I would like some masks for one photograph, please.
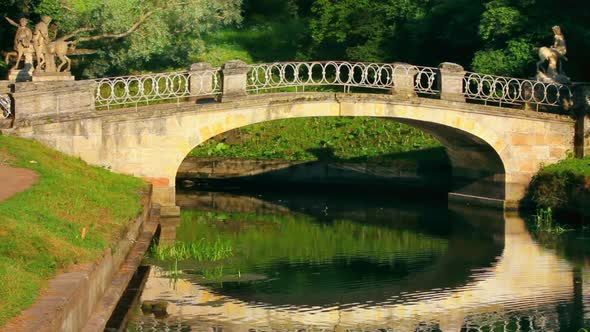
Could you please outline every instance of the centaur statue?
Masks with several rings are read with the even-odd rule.
[[[544,47],[538,48],[539,60],[537,63],[537,78],[538,80],[547,82],[570,83],[570,79],[566,75],[563,69],[563,61],[567,61],[566,55],[567,53],[567,47],[564,35],[559,25],[552,28],[554,35],[554,44],[550,47]],[[545,69],[543,67],[543,63],[549,62]]]

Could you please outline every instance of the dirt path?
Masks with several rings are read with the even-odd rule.
[[[31,170],[0,165],[0,202],[5,200],[16,194],[26,190],[38,181],[38,174]]]

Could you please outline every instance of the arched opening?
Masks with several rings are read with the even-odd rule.
[[[344,157],[335,152],[329,137],[322,139],[315,148],[306,149],[306,153],[314,155],[315,159],[304,158],[299,162],[292,161],[283,163],[274,160],[268,163],[258,161],[244,164],[230,162],[222,163],[208,160],[204,163],[189,165],[183,163],[179,168],[177,178],[189,179],[193,175],[201,176],[209,183],[232,181],[241,184],[269,183],[276,184],[282,180],[294,190],[297,183],[308,185],[312,183],[320,184],[369,185],[377,189],[419,190],[421,194],[431,189],[437,191],[446,190],[450,197],[457,199],[475,199],[501,208],[506,195],[506,173],[503,161],[496,150],[485,140],[465,130],[440,123],[396,117],[379,117],[379,119],[367,118],[396,125],[381,126],[377,132],[384,136],[407,139],[410,146],[416,147],[410,136],[419,133],[427,133],[417,149],[407,149],[396,147],[390,151],[383,150],[381,155]],[[203,143],[205,147],[193,154],[199,157],[206,156],[208,150],[212,155],[223,157],[226,150],[234,143],[240,143],[240,137],[245,132],[254,137],[246,138],[254,140],[264,124],[273,123],[277,141],[281,140],[281,134],[275,129],[281,127],[280,122],[285,120],[276,120],[259,124],[257,130],[246,130],[238,128],[223,132]],[[338,122],[333,130],[339,138],[348,135],[355,139],[351,134],[356,128]],[[233,152],[225,155],[232,157],[239,156],[266,156],[266,152],[248,153],[246,146],[246,151]],[[306,139],[308,127],[300,129],[299,135]],[[400,124],[404,125],[393,134],[387,131]],[[376,142],[368,142],[364,143],[373,148],[371,144]]]
[[[275,190],[286,188],[290,190],[349,190],[403,192],[419,192],[420,196],[427,192],[434,194],[446,193],[451,189],[449,160],[441,143],[428,133],[410,124],[405,124],[385,118],[365,117],[310,117],[304,118],[275,120],[243,127],[222,133],[208,140],[191,152],[179,168],[176,179],[188,179],[196,182],[200,185],[253,187],[270,186]]]
[[[261,303],[272,306],[296,305],[305,306],[341,304],[348,305],[356,301],[378,306],[403,293],[422,293],[432,289],[459,288],[472,281],[472,271],[492,267],[503,250],[503,228],[491,230],[472,223],[473,214],[464,218],[448,211],[446,203],[434,202],[423,196],[409,200],[402,196],[372,196],[347,189],[353,193],[348,196],[339,191],[337,199],[317,192],[316,187],[303,194],[270,194],[259,190],[260,183],[273,185],[292,191],[293,187],[279,182],[280,178],[312,174],[302,181],[326,183],[329,176],[307,166],[295,165],[288,166],[250,163],[241,171],[216,161],[201,166],[194,174],[201,173],[205,183],[226,186],[217,191],[199,183],[197,189],[183,192],[177,196],[178,204],[189,210],[178,234],[181,241],[191,241],[196,234],[206,238],[226,237],[243,251],[238,263],[218,264],[219,270],[193,268],[190,264],[181,267],[193,270],[188,278],[219,295],[248,303]],[[493,193],[493,199],[504,199],[504,183],[492,181],[504,175],[504,168],[495,151],[482,140],[467,132],[444,125],[400,118],[377,117],[372,120],[388,124],[404,123],[403,129],[418,128],[413,133],[423,131],[436,138],[449,151],[446,168],[431,167],[429,175],[449,178],[445,193],[455,191],[465,195]],[[379,184],[384,188],[395,183],[383,183],[388,176],[401,175],[382,165],[367,172],[368,166],[359,167],[349,166],[333,172],[372,186]],[[212,139],[198,155],[209,149],[230,149],[224,146],[236,143],[235,135],[225,132]],[[321,163],[323,158],[342,164],[344,159],[312,151],[318,159],[307,164]],[[437,160],[424,158],[415,169],[427,169]],[[503,215],[495,210],[490,224],[501,224]],[[183,165],[178,174],[189,174],[191,165]],[[434,182],[425,177],[422,181],[422,190]],[[233,186],[248,186],[247,190],[234,190]],[[256,131],[248,131],[251,139],[256,136]],[[357,174],[364,173],[374,176],[362,178]],[[245,278],[243,282],[234,278],[236,274]],[[410,178],[425,174],[405,174]],[[232,177],[229,182],[223,181],[223,176]],[[221,181],[211,181],[211,177],[220,177]]]

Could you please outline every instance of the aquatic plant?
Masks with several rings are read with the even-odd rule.
[[[563,233],[567,231],[567,229],[558,224],[554,219],[553,214],[553,210],[550,208],[545,208],[547,209],[539,208],[536,213],[533,217],[533,222],[535,227],[538,232],[553,234],[559,234]]]
[[[230,241],[219,238],[217,238],[213,241],[209,241],[203,237],[200,240],[189,242],[176,242],[170,245],[153,245],[150,251],[150,257],[163,261],[168,260],[182,261],[183,260],[210,261],[212,262],[221,260],[233,256],[233,248]]]

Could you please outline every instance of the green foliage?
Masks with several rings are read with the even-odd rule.
[[[258,265],[262,262],[270,262],[278,258],[286,259],[290,262],[326,262],[344,256],[354,256],[361,255],[382,262],[393,262],[395,257],[412,257],[416,258],[443,253],[447,247],[447,240],[407,230],[387,229],[378,226],[358,224],[348,220],[337,220],[327,224],[319,223],[313,218],[303,215],[281,215],[246,213],[219,214],[211,212],[184,211],[181,217],[182,222],[177,232],[177,238],[180,243],[190,244],[201,238],[211,238],[232,248],[232,253],[240,258],[234,262],[246,270],[248,266]]]
[[[589,187],[590,189],[590,158],[578,159],[566,159],[556,164],[545,167],[533,178],[528,193],[528,198],[540,208],[552,208],[553,210],[574,212],[586,214],[589,212],[585,202],[590,196]]]
[[[507,76],[526,77],[529,72],[528,68],[534,67],[533,45],[523,39],[513,40],[508,42],[506,48],[502,50],[486,50],[476,52],[473,60],[472,65],[474,71],[483,73]]]
[[[362,161],[368,158],[399,158],[396,154],[417,150],[439,147],[440,143],[431,136],[415,128],[388,120],[358,117],[354,118],[340,118],[320,117],[282,120],[248,126],[218,136],[201,145],[191,152],[192,156],[203,157],[208,156],[225,157],[266,158],[277,158],[291,160],[324,160],[355,159]],[[434,149],[428,154],[421,155],[421,158],[426,158],[432,163],[438,165],[447,163],[446,155],[443,150]],[[415,154],[408,159],[415,162]]]
[[[40,174],[39,182],[30,189],[0,203],[0,309],[0,326],[23,309],[32,304],[40,290],[58,270],[63,270],[72,264],[90,262],[99,258],[104,250],[121,237],[127,223],[141,211],[140,194],[147,187],[141,179],[111,173],[103,169],[89,166],[79,160],[48,149],[37,143],[27,140],[0,136],[0,162],[7,162],[13,166],[31,169]],[[88,231],[85,239],[81,237],[83,227]]]
[[[391,42],[400,31],[403,23],[419,19],[425,15],[425,9],[431,0],[404,0],[400,1],[382,0],[378,1],[358,0],[346,0],[340,1],[318,0],[313,3],[311,11],[310,30],[313,46],[320,57],[333,57],[337,54],[351,60],[380,62],[391,57],[387,54],[394,51],[385,47],[395,44]]]
[[[518,9],[508,6],[501,0],[495,0],[486,4],[486,10],[482,15],[479,32],[484,41],[495,41],[512,35],[522,27],[525,20],[523,16]]]
[[[41,16],[46,15],[57,21],[63,21],[63,11],[61,2],[58,0],[41,0],[40,4],[35,8],[35,13]]]
[[[169,260],[180,261],[190,259],[198,262],[205,261],[215,262],[232,256],[233,252],[232,245],[228,240],[224,240],[217,238],[213,241],[203,238],[202,239],[189,242],[176,242],[171,245],[160,245],[160,244],[152,246],[150,253],[150,257],[159,260]]]

